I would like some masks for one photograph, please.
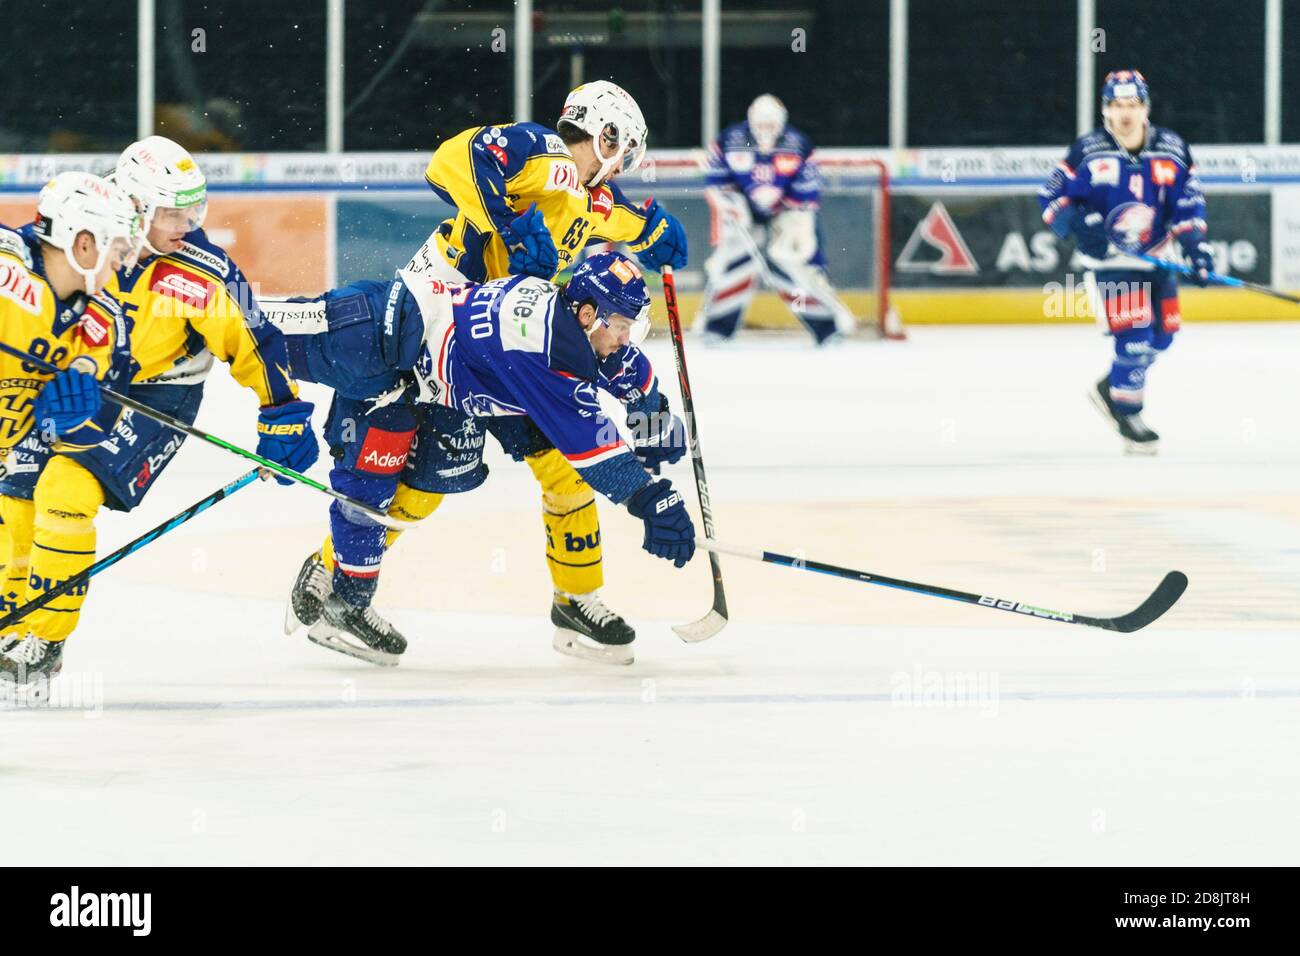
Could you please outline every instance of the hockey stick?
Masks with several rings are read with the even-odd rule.
[[[72,590],[85,584],[88,580],[144,547],[163,535],[191,519],[223,499],[256,480],[263,471],[257,467],[193,504],[177,515],[95,562],[87,568],[6,615],[0,619],[0,634],[31,613]]]
[[[699,443],[692,393],[685,359],[682,329],[672,267],[665,265],[662,269],[663,289],[683,405],[687,434],[698,497],[706,538],[713,538],[714,530],[709,493]],[[703,641],[715,635],[725,627],[728,621],[727,608],[720,563],[716,554],[709,553],[713,582],[713,601],[711,609],[703,618],[691,623],[673,626],[673,630],[684,641],[692,643]]]
[[[1267,286],[1215,273],[1209,273],[1208,281],[1213,284],[1236,288],[1242,288],[1295,304],[1300,304],[1300,298]],[[1146,254],[1139,254],[1138,257],[1166,271],[1175,271],[1188,276],[1193,274],[1192,268],[1183,264],[1162,259]]]
[[[411,527],[418,523],[393,518],[382,511],[360,502],[300,473],[226,441],[159,411],[129,396],[116,392],[100,381],[99,388],[105,399],[124,406],[184,434],[203,440],[256,463],[266,469],[323,493],[341,502],[344,506],[363,513],[372,520],[386,527],[401,530]],[[52,374],[57,374],[61,369],[33,355],[0,342],[0,350],[27,363]]]
[[[720,553],[912,592],[1039,618],[1127,633],[1136,631],[1150,624],[1171,608],[1180,598],[1189,583],[1186,575],[1179,571],[1170,571],[1152,593],[1133,611],[1111,618],[1100,618],[1043,608],[1033,605],[904,580],[762,550],[741,548],[707,539],[698,545],[712,554]]]

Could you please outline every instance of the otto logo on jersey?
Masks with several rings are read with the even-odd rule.
[[[398,473],[406,465],[415,431],[396,432],[375,428],[370,428],[357,455],[357,471],[382,475],[392,475]]]

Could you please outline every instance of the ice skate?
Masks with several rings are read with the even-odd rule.
[[[63,641],[51,641],[29,634],[24,639],[12,642],[0,655],[0,679],[7,679],[19,686],[26,686],[42,678],[50,679],[58,675],[62,668]]]
[[[324,600],[319,618],[308,631],[308,639],[319,645],[380,666],[396,666],[407,646],[407,640],[371,606],[359,607],[350,604],[331,592]]]
[[[1125,443],[1125,452],[1129,454],[1153,455],[1158,452],[1159,435],[1144,424],[1140,413],[1124,414],[1114,402],[1110,395],[1109,378],[1103,377],[1096,385],[1090,396],[1094,404],[1114,425]]]
[[[320,619],[324,602],[333,592],[332,575],[321,560],[319,552],[313,552],[304,562],[293,586],[285,614],[284,629],[286,634],[292,635],[302,628],[314,625]]]
[[[553,640],[553,648],[560,653],[586,660],[602,663],[627,665],[634,662],[632,644],[635,639],[635,631],[618,615],[607,607],[595,591],[578,596],[556,592],[550,618],[557,628]]]

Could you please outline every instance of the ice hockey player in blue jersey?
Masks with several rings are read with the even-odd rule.
[[[694,553],[694,530],[681,496],[666,479],[655,479],[646,471],[664,460],[653,440],[628,446],[601,409],[595,389],[600,386],[623,400],[635,435],[647,438],[661,433],[661,397],[644,356],[626,348],[648,324],[649,296],[637,265],[618,253],[601,253],[580,263],[564,291],[542,278],[519,275],[478,284],[459,284],[404,268],[392,282],[360,281],[310,301],[264,303],[268,317],[285,332],[294,376],[336,390],[325,435],[336,460],[330,478],[334,489],[379,508],[387,508],[400,482],[424,492],[444,494],[473,490],[485,481],[484,434],[497,421],[526,415],[592,487],[644,522],[644,549],[681,567]],[[309,559],[295,584],[285,625],[290,632],[306,625],[314,642],[375,663],[392,665],[406,646],[405,639],[371,607],[386,542],[386,529],[336,503],[330,511],[334,558],[333,574]],[[608,644],[560,627],[554,645],[561,652],[604,662],[631,663],[631,633],[615,632]]]
[[[1150,93],[1143,75],[1135,70],[1120,70],[1107,75],[1101,95],[1104,126],[1078,139],[1038,192],[1044,221],[1062,238],[1073,235],[1086,273],[1085,280],[1095,313],[1115,342],[1111,371],[1098,382],[1090,397],[1115,425],[1128,451],[1152,455],[1158,447],[1158,436],[1142,419],[1147,373],[1158,355],[1168,349],[1181,325],[1176,273],[1156,266],[1138,256],[1175,260],[1175,242],[1191,264],[1193,281],[1204,287],[1215,264],[1206,237],[1205,201],[1188,145],[1177,132],[1149,123]]]
[[[817,229],[821,179],[810,157],[814,147],[807,136],[787,123],[787,110],[775,96],[763,94],[749,106],[747,121],[726,128],[709,148],[705,165],[706,194],[711,210],[715,250],[705,264],[707,287],[695,327],[714,343],[732,338],[761,278],[776,290],[819,345],[835,341],[855,328],[857,320],[831,287]]]

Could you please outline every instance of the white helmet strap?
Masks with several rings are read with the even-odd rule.
[[[95,294],[95,279],[104,266],[110,251],[109,245],[96,242],[99,247],[95,266],[90,269],[84,268],[77,262],[74,249],[76,242],[75,237],[73,242],[63,249],[65,257],[72,269],[82,276],[87,294],[91,295]]]

